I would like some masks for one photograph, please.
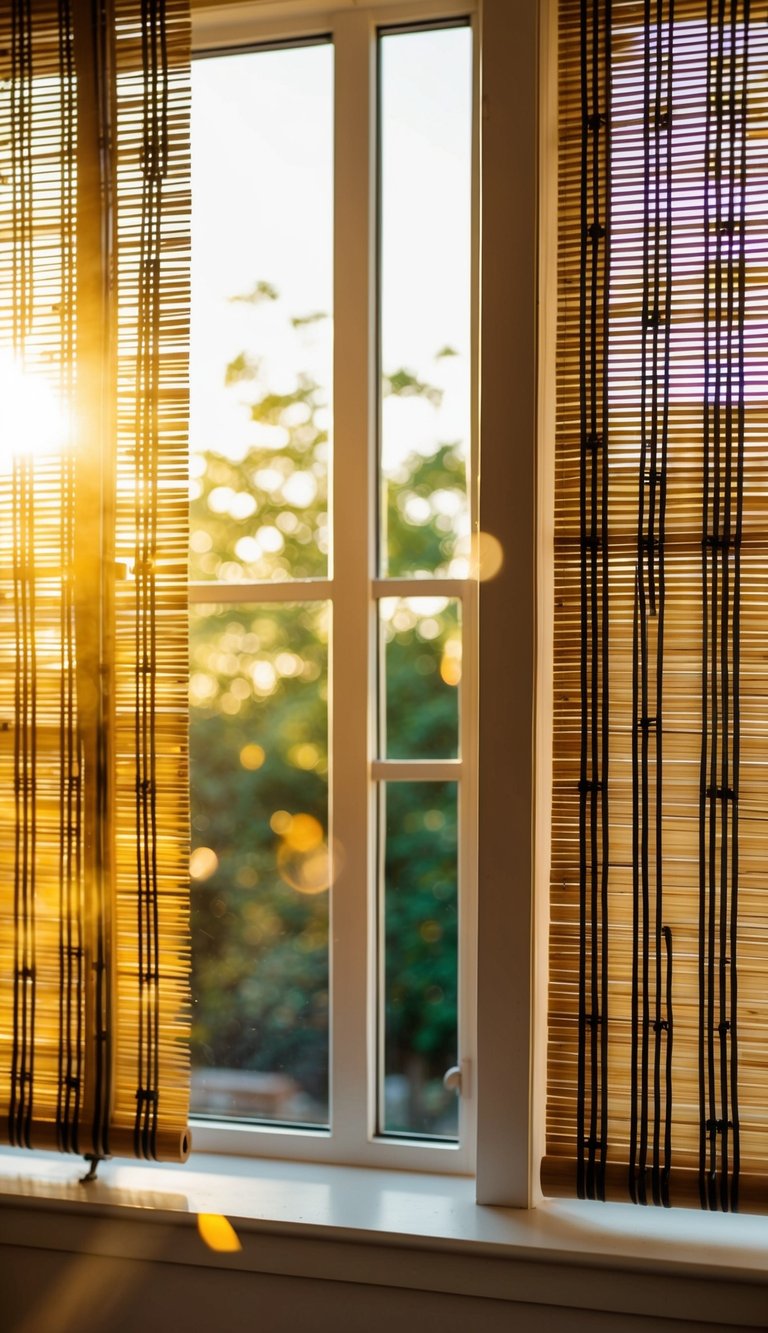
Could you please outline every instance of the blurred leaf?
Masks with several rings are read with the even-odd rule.
[[[257,378],[260,370],[260,361],[242,352],[228,364],[225,374],[225,384],[230,385],[245,381],[251,381]]]
[[[234,303],[258,304],[265,301],[275,301],[279,299],[279,293],[275,287],[266,281],[261,280],[256,282],[254,286],[249,293],[236,295],[229,299]]]
[[[383,376],[383,393],[385,397],[390,395],[405,397],[419,396],[424,398],[436,407],[440,405],[443,395],[440,389],[421,380],[411,372],[403,368]]]
[[[290,322],[293,328],[298,329],[324,320],[328,318],[327,312],[314,312],[303,316],[295,316],[291,318]]]

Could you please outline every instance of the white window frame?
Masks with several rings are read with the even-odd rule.
[[[551,790],[554,418],[557,162],[557,0],[482,0],[480,21],[482,125],[481,130],[480,435],[481,444],[480,527],[500,539],[506,559],[497,577],[480,585],[479,626],[478,1010],[476,1199],[479,1203],[528,1208],[542,1201],[538,1169],[544,1147]]]
[[[383,27],[468,16],[474,28],[473,187],[473,255],[478,256],[479,44],[474,0],[383,0],[371,5],[286,0],[281,4],[246,2],[193,9],[193,48],[199,53],[214,53],[329,35],[334,43],[335,228],[334,233],[334,408],[333,514],[368,512],[366,551],[353,524],[336,523],[330,577],[270,585],[192,585],[192,602],[327,600],[333,604],[329,724],[332,780],[331,825],[346,854],[333,888],[331,912],[331,1125],[327,1131],[205,1120],[193,1121],[194,1146],[199,1150],[403,1169],[471,1174],[474,1168],[476,1104],[475,1035],[477,732],[477,662],[467,646],[477,643],[477,581],[434,578],[382,579],[375,576],[377,403],[376,84],[378,31]],[[459,780],[460,819],[459,876],[459,1039],[462,1076],[458,1143],[388,1137],[376,1134],[380,1050],[377,948],[376,802],[379,782],[416,777],[426,780]],[[395,762],[376,757],[377,599],[387,596],[438,594],[461,600],[464,645],[459,760]],[[472,422],[469,479],[471,512],[477,515],[478,321],[479,266],[475,257],[472,267]],[[360,671],[360,645],[367,645],[367,672]]]

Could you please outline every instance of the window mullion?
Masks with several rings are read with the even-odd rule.
[[[459,1127],[461,1147],[473,1171],[476,1165],[477,1097],[477,1008],[476,981],[478,969],[478,799],[479,765],[478,733],[479,685],[479,544],[476,548],[476,562],[470,562],[470,574],[461,593],[462,643],[462,671],[459,700],[459,751],[462,761],[462,778],[458,788],[459,861],[459,1004],[458,1017],[459,1055],[462,1073]],[[471,531],[475,542],[478,537],[480,454],[479,406],[480,232],[480,20],[473,17],[473,49],[471,228],[471,312],[470,455],[467,481]]]
[[[531,1041],[533,852],[535,823],[534,702],[536,655],[536,542],[537,162],[537,124],[528,111],[538,103],[539,4],[533,0],[511,6],[504,0],[484,0],[482,15],[482,68],[483,116],[481,250],[485,256],[481,285],[480,426],[483,452],[479,519],[481,528],[501,541],[505,560],[496,577],[479,585],[479,684],[478,913],[477,1198],[480,1203],[527,1207],[531,1201],[529,1156],[532,1128],[530,1095]],[[507,256],[504,264],[491,262],[491,256]]]
[[[374,35],[368,14],[340,13],[334,27],[335,59],[334,438],[333,520],[333,571],[334,585],[330,732],[332,789],[331,808],[332,836],[337,853],[332,900],[332,971],[331,1124],[337,1153],[357,1154],[369,1138],[374,1055],[372,1001],[369,984],[374,958],[371,897],[367,887],[374,882],[369,757],[371,751],[373,644],[370,580],[374,558],[373,503],[373,421],[375,346]]]
[[[271,603],[283,604],[292,602],[327,601],[333,594],[331,580],[319,579],[295,579],[276,581],[260,581],[224,582],[216,580],[192,582],[189,586],[189,600],[191,605],[237,603],[235,604],[254,603],[258,604]]]
[[[464,767],[460,759],[434,760],[403,760],[379,759],[372,762],[372,777],[378,781],[422,781],[431,782],[458,781],[463,777]]]

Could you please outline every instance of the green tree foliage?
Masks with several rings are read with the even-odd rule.
[[[323,603],[225,604],[196,606],[193,617],[192,665],[194,1065],[288,1073],[304,1092],[294,1111],[298,1118],[322,1118],[327,1107],[328,1011],[327,773],[328,614]],[[193,463],[192,579],[287,579],[323,576],[327,568],[327,406],[322,386],[306,372],[285,392],[269,387],[260,360],[245,351],[231,361],[225,377],[233,392],[246,395],[255,442],[239,451],[215,440]],[[389,1087],[406,1089],[387,1112],[387,1128],[448,1133],[453,1105],[441,1090],[442,1073],[456,1058],[456,784],[391,784],[386,793],[385,986],[386,1070]],[[456,604],[445,598],[387,600],[383,620],[386,660],[386,753],[391,757],[448,757],[457,754],[460,638]],[[384,523],[389,574],[447,571],[456,555],[456,514],[464,505],[464,463],[457,444],[444,443],[431,453],[406,455],[386,482]],[[388,375],[384,391],[439,407],[440,391],[403,369]],[[323,317],[315,313],[286,320],[297,340],[315,335]],[[245,300],[254,305],[279,299],[269,283],[257,283]]]

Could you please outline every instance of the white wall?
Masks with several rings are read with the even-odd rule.
[[[739,1262],[735,1251],[717,1272],[695,1261],[695,1253],[681,1244],[674,1263],[646,1262],[639,1242],[636,1254],[614,1255],[551,1249],[547,1254],[531,1245],[465,1244],[412,1235],[390,1241],[381,1233],[252,1220],[234,1222],[243,1248],[232,1254],[213,1253],[200,1239],[195,1211],[168,1211],[171,1196],[157,1196],[157,1207],[129,1206],[21,1194],[0,1199],[0,1331],[6,1333],[217,1333],[254,1329],[263,1333],[422,1333],[433,1328],[443,1333],[508,1333],[512,1330],[630,1333],[635,1330],[727,1330],[768,1327],[768,1288],[764,1269]]]
[[[699,1330],[731,1330],[737,1325],[638,1316],[462,1296],[342,1282],[196,1268],[179,1264],[111,1258],[4,1246],[0,1250],[1,1326],[5,1333],[171,1333],[177,1329],[192,1333],[239,1333],[256,1329],[265,1333],[406,1333],[434,1328],[441,1333],[507,1333],[518,1329],[539,1333],[633,1333]],[[545,1270],[542,1274],[542,1296],[548,1284]]]

